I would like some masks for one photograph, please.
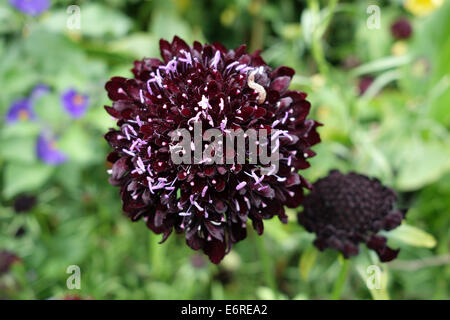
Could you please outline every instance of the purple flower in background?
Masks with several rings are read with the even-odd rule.
[[[36,146],[36,152],[39,159],[45,163],[49,165],[58,165],[67,161],[67,156],[56,148],[56,139],[44,134],[40,134],[38,138]]]
[[[407,39],[411,36],[412,32],[412,27],[409,21],[405,18],[398,18],[391,26],[391,33],[394,38],[399,39]]]
[[[13,123],[22,120],[34,119],[36,117],[33,110],[31,101],[28,99],[21,99],[14,101],[11,106],[7,113],[6,118],[6,122],[9,123]]]
[[[358,87],[359,91],[359,95],[363,95],[366,91],[372,84],[374,80],[374,78],[370,76],[364,76],[359,80]]]
[[[33,16],[37,16],[46,11],[47,11],[51,4],[50,0],[9,0],[10,4],[16,8],[18,10],[25,14]]]
[[[305,198],[303,203],[304,211],[298,214],[299,223],[305,227],[307,231],[315,233],[316,237],[314,244],[321,251],[331,248],[341,252],[347,258],[357,255],[359,251],[359,243],[364,243],[378,254],[380,261],[387,262],[396,258],[399,252],[387,246],[387,239],[382,235],[377,233],[383,230],[388,231],[398,227],[405,217],[407,209],[396,209],[397,196],[395,191],[385,186],[377,179],[352,172],[345,174],[333,169],[329,175],[315,182],[313,190]]]
[[[50,92],[50,88],[47,85],[43,84],[37,84],[33,89],[30,96],[31,100],[36,100],[48,93]]]
[[[61,97],[63,105],[67,112],[74,118],[78,118],[82,117],[85,113],[87,109],[89,102],[89,96],[81,94],[76,91],[72,89],[68,89]]]
[[[0,275],[8,272],[11,266],[14,262],[20,261],[20,259],[18,256],[11,252],[6,250],[2,250],[1,252],[0,250]]]

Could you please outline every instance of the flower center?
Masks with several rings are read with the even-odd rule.
[[[29,119],[29,114],[27,110],[21,110],[19,111],[19,115],[18,115],[20,120],[25,120]]]
[[[82,95],[78,94],[77,93],[74,97],[73,95],[72,101],[75,105],[79,106],[83,104],[84,102],[84,97]]]

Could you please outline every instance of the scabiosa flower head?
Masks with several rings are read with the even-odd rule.
[[[56,144],[56,139],[48,134],[43,133],[38,136],[36,147],[36,153],[38,158],[45,163],[49,165],[58,165],[63,163],[67,161],[67,156],[62,152],[57,149]]]
[[[0,275],[1,275],[8,272],[12,264],[17,261],[20,261],[20,258],[13,253],[9,251],[5,250],[1,250],[3,251],[0,251]]]
[[[162,243],[174,231],[185,234],[187,245],[196,250],[202,249],[213,263],[219,263],[234,243],[246,238],[246,223],[249,218],[258,234],[263,234],[263,220],[277,216],[284,223],[287,219],[283,206],[296,207],[302,202],[304,188],[310,185],[297,171],[309,167],[308,158],[315,154],[310,148],[321,140],[315,129],[321,124],[306,118],[311,107],[304,93],[287,89],[294,72],[290,67],[279,67],[273,70],[268,67],[258,52],[247,54],[244,45],[230,51],[218,43],[204,45],[195,41],[192,47],[176,36],[171,43],[161,39],[160,44],[162,59],[148,58],[135,62],[133,70],[134,78],[113,77],[105,86],[109,97],[113,102],[112,107],[105,107],[108,113],[117,120],[118,130],[112,129],[104,136],[114,150],[107,158],[112,164],[110,183],[119,187],[124,210],[133,221],[144,218],[148,227],[157,234],[163,234]],[[268,131],[278,128],[279,142],[279,166],[277,174],[263,175],[259,164],[174,164],[171,158],[171,139],[168,134],[179,128],[192,129],[193,123],[201,123],[204,130],[212,128],[225,132],[230,129],[264,128]]]
[[[397,197],[394,191],[382,185],[379,180],[371,178],[352,172],[345,175],[333,169],[327,177],[318,180],[313,186],[312,192],[305,197],[303,205],[304,211],[298,214],[299,221],[308,231],[316,233],[317,237],[314,243],[320,250],[331,248],[342,252],[345,258],[356,255],[359,253],[358,243],[366,243],[367,247],[376,251],[381,261],[386,262],[396,258],[399,251],[390,249],[386,244],[386,238],[377,234],[380,230],[391,230],[399,226],[407,211],[394,209]]]
[[[6,123],[14,123],[23,120],[35,119],[36,118],[31,101],[28,99],[21,99],[13,102],[11,106],[6,115]]]
[[[396,39],[407,39],[411,36],[412,32],[412,27],[409,21],[405,18],[398,18],[391,26],[391,32],[392,36]]]
[[[37,16],[48,10],[50,6],[51,2],[50,0],[9,0],[10,4],[16,8],[18,10],[25,14],[33,16]]]
[[[79,118],[83,116],[87,110],[89,103],[89,96],[85,95],[79,93],[73,89],[69,89],[62,94],[61,99],[65,110],[69,113],[71,117],[75,118]]]

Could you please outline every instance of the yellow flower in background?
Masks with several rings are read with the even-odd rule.
[[[237,13],[235,9],[230,7],[229,7],[222,12],[220,16],[220,20],[223,26],[231,26],[235,20]]]
[[[391,49],[391,53],[395,56],[399,56],[403,55],[407,52],[408,48],[408,46],[406,42],[404,41],[396,41],[392,47]]]
[[[404,5],[405,9],[417,16],[423,16],[427,15],[431,13],[437,9],[443,4],[444,0],[405,0]]]

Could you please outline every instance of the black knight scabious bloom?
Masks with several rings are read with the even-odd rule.
[[[312,192],[305,197],[303,205],[305,211],[298,213],[299,222],[310,232],[316,233],[317,237],[314,242],[315,246],[321,250],[331,248],[342,252],[345,258],[359,254],[358,243],[366,243],[367,247],[376,251],[382,262],[391,261],[397,257],[399,250],[393,250],[386,245],[387,239],[377,233],[381,230],[391,230],[399,226],[404,218],[406,211],[393,208],[397,198],[395,191],[382,185],[379,180],[352,172],[345,175],[333,169],[327,177],[318,180],[313,186]]]
[[[399,40],[403,39],[407,39],[411,37],[412,31],[412,27],[408,19],[404,18],[398,18],[391,26],[391,33],[394,38]]]
[[[219,263],[234,243],[246,238],[246,222],[249,218],[258,234],[263,234],[263,220],[277,216],[283,222],[287,221],[284,206],[295,208],[303,201],[303,188],[311,186],[297,171],[310,167],[307,158],[315,156],[310,147],[321,141],[316,130],[319,123],[306,118],[311,108],[304,92],[287,90],[295,70],[282,66],[273,70],[268,67],[258,52],[247,54],[244,45],[230,51],[218,43],[204,45],[194,41],[192,48],[179,38],[175,36],[172,42],[160,40],[161,59],[149,58],[134,62],[133,79],[114,77],[105,85],[109,97],[113,102],[112,107],[105,107],[108,113],[117,120],[118,130],[112,129],[104,136],[114,150],[108,156],[108,161],[112,164],[110,183],[120,187],[123,209],[133,221],[143,218],[150,229],[157,234],[163,234],[162,243],[174,230],[178,233],[184,233],[188,245],[195,250],[203,249],[213,263]],[[223,132],[229,129],[277,129],[279,137],[279,165],[277,174],[263,175],[259,164],[174,164],[171,158],[171,140],[169,133],[179,129],[192,129],[193,122],[200,122],[204,130],[214,128]]]

